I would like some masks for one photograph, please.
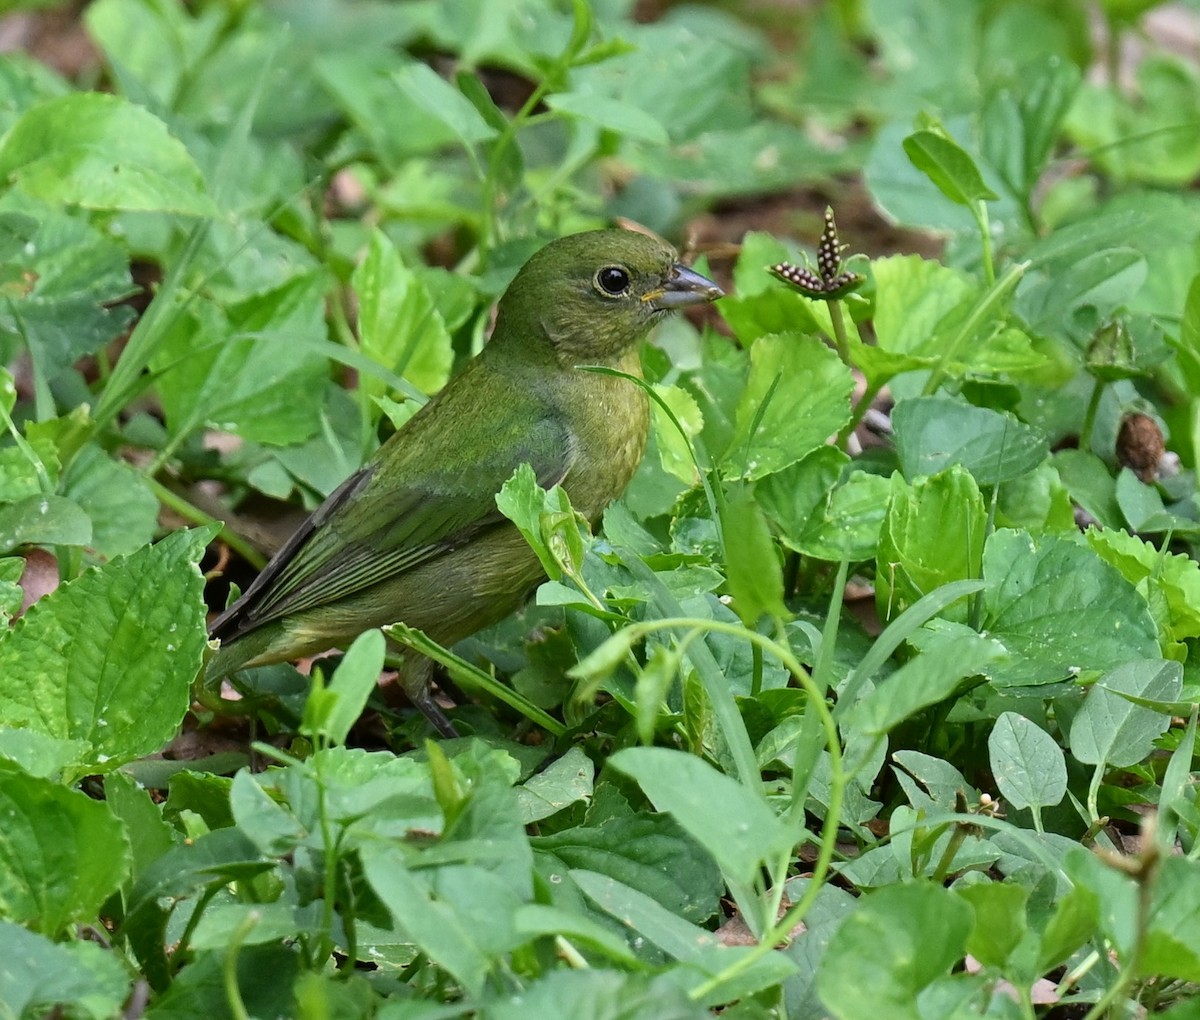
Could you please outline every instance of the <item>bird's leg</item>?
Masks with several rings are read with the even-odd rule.
[[[386,665],[398,671],[397,683],[383,690],[385,698],[395,708],[395,694],[400,693],[425,716],[430,723],[444,738],[456,738],[460,735],[432,695],[432,681],[435,665],[431,659],[408,652],[389,652],[385,659]]]

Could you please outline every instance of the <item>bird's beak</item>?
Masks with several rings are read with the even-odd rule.
[[[671,267],[662,287],[647,294],[644,298],[655,311],[667,311],[684,307],[713,301],[723,296],[724,292],[713,281],[685,266],[677,263]]]

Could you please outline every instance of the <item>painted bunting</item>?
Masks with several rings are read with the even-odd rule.
[[[241,668],[298,658],[345,645],[365,630],[402,620],[447,646],[512,613],[544,575],[538,559],[518,531],[497,509],[495,495],[520,464],[529,463],[543,488],[561,483],[576,508],[592,522],[625,488],[644,453],[649,421],[647,396],[638,385],[619,377],[576,370],[580,365],[601,365],[638,375],[640,344],[654,323],[671,311],[722,296],[715,283],[678,262],[676,253],[662,241],[630,231],[602,230],[573,235],[548,243],[523,266],[500,300],[492,336],[480,354],[385,443],[368,463],[339,486],[289,539],[240,598],[211,624],[210,636],[221,641],[205,672],[210,683]],[[421,706],[444,733],[452,729],[426,704]]]

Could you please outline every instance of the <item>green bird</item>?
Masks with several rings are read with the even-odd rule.
[[[600,230],[565,237],[547,244],[524,265],[499,301],[493,335],[480,353],[319,506],[280,549],[242,596],[212,623],[209,636],[221,642],[205,669],[211,683],[242,668],[290,660],[345,646],[360,632],[400,621],[418,629],[448,646],[512,613],[544,575],[539,560],[514,525],[499,513],[494,497],[520,464],[529,463],[541,487],[561,484],[575,507],[592,523],[625,488],[642,458],[649,426],[648,401],[642,388],[625,378],[577,370],[593,364],[640,376],[639,346],[653,325],[671,311],[723,296],[716,284],[680,263],[675,251],[660,240],[630,231]],[[443,733],[454,732],[429,698],[417,703]],[[411,675],[404,686],[411,694],[426,687]]]

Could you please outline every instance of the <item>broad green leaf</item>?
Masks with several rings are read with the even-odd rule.
[[[1196,275],[1188,290],[1182,318],[1178,331],[1178,338],[1172,344],[1177,356],[1177,363],[1190,392],[1200,392],[1200,275]]]
[[[117,955],[88,940],[58,943],[9,921],[0,921],[0,958],[5,961],[0,970],[0,1000],[8,1017],[52,1016],[59,1012],[58,1007],[69,1009],[71,1014],[97,1017],[118,1016],[130,993],[130,978]]]
[[[1117,767],[1132,766],[1143,760],[1152,749],[1154,740],[1170,727],[1170,716],[1136,704],[1119,696],[1124,693],[1155,701],[1174,702],[1181,696],[1183,671],[1181,665],[1173,660],[1146,659],[1124,663],[1101,677],[1089,691],[1082,707],[1071,722],[1070,743],[1072,753],[1082,762],[1098,765],[1104,763]]]
[[[6,552],[23,545],[63,545],[82,546],[92,541],[92,526],[88,515],[75,501],[64,496],[51,494],[39,495],[28,496],[0,509],[0,551]]]
[[[910,479],[935,474],[955,464],[963,466],[983,486],[1018,478],[1037,467],[1047,456],[1049,449],[1045,436],[1037,429],[1021,422],[1013,415],[971,405],[945,397],[932,396],[902,400],[894,408],[893,419],[897,451],[905,476]]]
[[[1056,469],[1072,500],[1077,502],[1102,528],[1120,530],[1124,523],[1123,515],[1116,497],[1116,483],[1109,469],[1099,457],[1083,450],[1068,449],[1056,451],[1048,462]]]
[[[127,329],[134,318],[133,309],[123,301],[137,291],[131,279],[128,249],[113,237],[82,219],[30,202],[30,211],[36,213],[35,230],[6,263],[9,271],[18,276],[5,303],[0,308],[0,335],[7,334],[28,350],[34,368],[51,381],[80,358],[97,352]]]
[[[988,539],[983,555],[983,577],[991,584],[984,594],[986,631],[1004,644],[1013,658],[997,667],[991,680],[998,686],[1037,685],[1061,681],[1091,670],[1104,671],[1131,660],[1158,655],[1157,633],[1145,601],[1121,575],[1081,543],[1057,536],[1044,536],[1037,540],[1025,533],[1001,528]]]
[[[300,731],[311,737],[322,737],[331,744],[344,744],[350,730],[362,712],[368,698],[378,683],[386,651],[384,638],[380,630],[369,630],[359,635],[350,646],[329,683],[315,680],[307,700]]]
[[[931,366],[937,362],[941,354],[937,339],[941,325],[953,312],[976,299],[976,285],[962,272],[914,255],[886,257],[872,261],[871,272],[876,284],[875,313],[873,319],[876,341],[874,348],[860,343],[852,345],[851,358],[873,383],[882,383],[901,372]]]
[[[660,461],[664,470],[689,485],[698,484],[696,463],[689,442],[700,434],[704,426],[704,417],[696,401],[688,391],[679,386],[655,384],[654,391],[668,406],[683,430],[682,434],[657,401],[651,401],[651,412]]]
[[[1192,982],[1200,981],[1200,863],[1190,858],[1169,856],[1164,859],[1152,885],[1146,941],[1138,960],[1140,975],[1148,977],[1157,976]]]
[[[34,605],[0,641],[0,725],[29,727],[55,737],[89,741],[92,753],[79,763],[106,770],[137,756],[157,751],[174,732],[190,703],[190,686],[198,674],[206,641],[203,580],[195,564],[211,533],[205,530],[178,531],[157,544],[89,570]]]
[[[123,929],[150,985],[161,991],[170,981],[169,965],[166,955],[167,925],[177,901],[191,897],[211,885],[222,886],[233,880],[247,880],[272,868],[275,862],[264,859],[239,828],[229,827],[210,831],[167,852],[152,863],[140,877],[126,898],[126,909]]]
[[[226,950],[235,937],[244,945],[275,943],[294,938],[301,923],[294,908],[286,900],[266,903],[222,903],[208,906],[201,916],[192,936],[191,944],[195,950]]]
[[[304,839],[307,834],[304,824],[289,809],[288,805],[277,803],[249,771],[242,769],[234,777],[229,796],[229,804],[235,825],[266,857],[277,857],[293,852]]]
[[[1089,543],[1101,558],[1115,567],[1125,579],[1142,590],[1157,590],[1169,611],[1164,623],[1167,636],[1172,642],[1200,636],[1200,564],[1186,554],[1161,551],[1143,539],[1123,531],[1091,528],[1085,533]]]
[[[207,425],[259,442],[278,444],[297,443],[317,432],[329,363],[308,344],[325,339],[323,275],[316,272],[295,277],[278,287],[224,308],[196,301],[172,321],[150,364],[160,375],[156,383],[172,434],[187,434]]]
[[[81,449],[71,462],[63,482],[63,495],[75,501],[90,518],[92,535],[86,544],[100,556],[107,557],[130,554],[153,539],[158,529],[159,502],[143,475],[127,462],[108,457],[98,446],[90,444]]]
[[[753,626],[764,613],[778,620],[788,614],[783,602],[782,565],[763,514],[745,487],[740,487],[727,498],[721,509],[722,528],[726,552],[725,572],[735,611],[748,626]]]
[[[468,147],[492,137],[495,132],[466,97],[425,63],[413,62],[392,74],[392,80],[401,93],[428,115],[440,120],[464,146]]]
[[[87,741],[57,738],[31,728],[0,727],[0,758],[13,762],[29,774],[46,778],[58,777],[70,764],[89,758],[89,745]]]
[[[358,327],[362,353],[384,367],[409,380],[422,392],[434,393],[448,380],[454,357],[450,336],[440,312],[424,283],[414,271],[405,266],[391,241],[379,230],[372,234],[367,256],[355,270],[351,281],[359,300]],[[373,396],[384,395],[386,388],[382,380],[368,376],[361,379],[360,386]]]
[[[545,819],[574,804],[592,798],[595,767],[581,748],[572,746],[565,754],[555,760],[516,789],[523,824],[527,825]]]
[[[558,485],[547,491],[540,488],[530,465],[522,463],[496,496],[496,504],[501,513],[514,523],[538,556],[547,575],[553,580],[559,580],[564,574],[564,565],[559,554],[564,551],[570,552],[569,558],[577,565],[582,559],[582,541],[570,502],[564,490]],[[568,550],[557,548],[560,540],[565,541]]]
[[[751,882],[762,863],[791,846],[795,838],[764,802],[736,781],[718,772],[705,762],[687,753],[664,748],[625,748],[609,758],[609,764],[635,779],[658,810],[671,813],[685,831],[711,854],[725,875],[742,882]],[[713,815],[713,804],[721,804],[721,813]]]
[[[996,523],[999,527],[1023,528],[1032,532],[1073,532],[1077,529],[1072,502],[1066,487],[1051,460],[1047,460],[1032,470],[999,486],[997,502]]]
[[[921,652],[887,677],[881,680],[846,713],[843,725],[855,731],[874,736],[881,736],[922,709],[949,698],[965,678],[986,672],[988,665],[1004,657],[1005,653],[1001,644],[964,628],[950,632],[929,634],[922,643]]]
[[[509,998],[493,1000],[488,1009],[489,1016],[497,1020],[526,1020],[531,1016],[617,1018],[651,1017],[657,1020],[708,1020],[712,1013],[703,1005],[692,1001],[669,974],[658,977],[596,968],[583,970],[552,969]]]
[[[952,581],[979,577],[986,525],[986,511],[976,482],[962,467],[954,466],[932,477],[918,479],[911,485],[897,473],[892,476],[887,510],[880,532],[876,563],[876,601],[885,619],[893,619],[923,596]],[[966,607],[964,603],[947,614],[952,619],[966,619]]]
[[[91,209],[169,212],[195,216],[213,216],[217,210],[208,196],[199,170],[182,143],[170,134],[165,124],[146,109],[111,94],[81,92],[45,101],[28,111],[0,142],[0,178],[51,204],[72,204]]]
[[[130,867],[130,847],[123,827],[104,804],[53,782],[11,770],[0,770],[0,816],[6,821],[0,842],[0,913],[45,934],[58,935],[72,921],[93,921],[103,901],[120,887]]]
[[[376,894],[392,913],[393,925],[408,936],[418,948],[449,973],[473,996],[482,995],[485,981],[500,954],[514,947],[513,917],[522,900],[512,888],[495,873],[473,865],[451,864],[434,869],[410,870],[401,849],[382,843],[367,843],[360,849],[365,876]]]
[[[709,919],[718,909],[725,887],[711,857],[667,814],[646,812],[603,819],[531,839],[539,872],[555,887],[562,883],[569,869],[582,869],[608,877],[641,892],[676,915],[699,925]]]
[[[969,205],[978,201],[994,200],[998,197],[985,183],[972,157],[953,140],[940,131],[922,129],[904,139],[903,147],[911,162],[929,178],[947,198],[959,205]]]
[[[634,105],[590,91],[574,91],[555,94],[548,99],[547,105],[552,109],[595,125],[603,129],[656,146],[665,146],[668,141],[668,133],[661,120]]]
[[[779,282],[767,271],[769,266],[784,261],[801,262],[800,256],[774,236],[760,232],[750,232],[743,238],[741,250],[734,271],[735,292],[721,301],[721,313],[743,345],[751,345],[762,337],[773,334],[806,333],[821,333],[828,337],[833,337],[832,325],[825,302],[811,300]]]
[[[106,775],[104,781],[104,797],[110,811],[123,825],[129,841],[131,852],[130,879],[136,881],[152,863],[176,845],[178,832],[164,820],[161,806],[153,801],[148,791],[127,774],[119,770]]]
[[[1053,806],[1061,802],[1067,787],[1067,772],[1063,752],[1051,736],[1033,722],[1014,712],[1004,712],[997,718],[988,740],[990,766],[999,791],[1006,801],[1017,808]]]
[[[974,924],[967,942],[967,951],[986,966],[1001,967],[1022,939],[1027,929],[1026,905],[1031,890],[1021,885],[994,881],[956,888],[955,892],[970,905],[974,913]]]
[[[923,882],[886,887],[864,898],[833,935],[817,978],[817,989],[826,1007],[841,1020],[855,1020],[870,1016],[886,1016],[893,1020],[919,1020],[918,995],[934,980],[948,973],[963,957],[974,920],[970,905],[949,890]]]
[[[853,381],[849,370],[826,345],[809,337],[794,334],[763,336],[752,345],[750,375],[737,406],[735,432],[724,459],[728,472],[754,479],[760,478],[793,464],[817,448],[849,421]]]
[[[1120,308],[1128,303],[1145,282],[1148,271],[1147,261],[1140,251],[1127,247],[1090,252],[1070,265],[1055,266],[1051,271],[1035,272],[1024,280],[1018,292],[1016,309],[1034,332],[1052,335],[1061,335],[1082,344]]]
[[[875,555],[882,523],[888,503],[889,480],[881,476],[861,471],[848,471],[851,459],[833,446],[822,446],[795,464],[758,482],[755,488],[755,499],[779,532],[781,542],[791,549],[814,558],[833,561],[870,559]]]
[[[731,967],[738,954],[751,954],[750,947],[721,946],[711,932],[686,922],[649,897],[604,875],[580,870],[571,872],[571,877],[598,907],[618,920],[639,938],[650,942],[667,954],[704,974],[723,978],[717,988],[710,990],[707,1000],[714,1004],[752,995],[795,974],[794,964],[776,952],[758,959],[755,953],[749,968]]]

